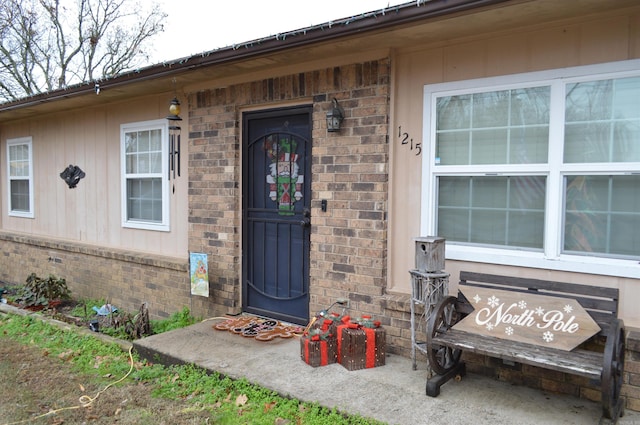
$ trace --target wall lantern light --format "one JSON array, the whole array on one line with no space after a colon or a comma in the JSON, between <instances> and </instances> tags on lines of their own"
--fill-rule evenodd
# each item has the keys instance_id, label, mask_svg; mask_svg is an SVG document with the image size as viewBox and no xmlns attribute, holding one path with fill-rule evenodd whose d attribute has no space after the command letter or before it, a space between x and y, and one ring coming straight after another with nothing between
<instances>
[{"instance_id":1,"label":"wall lantern light","mask_svg":"<svg viewBox=\"0 0 640 425\"><path fill-rule=\"evenodd\" d=\"M332 107L330 111L326 113L327 125L327 132L339 132L341 123L344 118L344 113L342 108L338 103L338 101L334 98L332 102Z\"/></svg>"},{"instance_id":2,"label":"wall lantern light","mask_svg":"<svg viewBox=\"0 0 640 425\"><path fill-rule=\"evenodd\" d=\"M176 124L183 119L179 115L181 111L180 107L180 103L175 96L171 101L169 107L169 114L166 118L169 122L169 163L168 178L171 179L176 177L176 171L178 178L180 175L180 156L181 134L180 136L181 127Z\"/></svg>"}]
</instances>

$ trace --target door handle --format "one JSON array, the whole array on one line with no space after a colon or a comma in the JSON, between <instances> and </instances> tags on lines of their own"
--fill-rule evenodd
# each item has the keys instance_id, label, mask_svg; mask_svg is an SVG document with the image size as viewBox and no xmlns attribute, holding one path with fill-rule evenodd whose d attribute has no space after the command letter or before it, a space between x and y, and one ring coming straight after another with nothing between
<instances>
[{"instance_id":1,"label":"door handle","mask_svg":"<svg viewBox=\"0 0 640 425\"><path fill-rule=\"evenodd\" d=\"M310 222L311 215L311 211L310 209L305 207L303 210L303 218L300 222L301 227L306 228L306 227L310 227L311 223Z\"/></svg>"}]
</instances>

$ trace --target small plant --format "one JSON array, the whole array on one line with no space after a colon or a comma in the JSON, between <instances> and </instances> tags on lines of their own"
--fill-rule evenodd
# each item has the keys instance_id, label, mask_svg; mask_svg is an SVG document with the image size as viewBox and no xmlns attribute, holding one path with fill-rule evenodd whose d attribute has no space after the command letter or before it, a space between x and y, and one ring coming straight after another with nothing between
<instances>
[{"instance_id":1,"label":"small plant","mask_svg":"<svg viewBox=\"0 0 640 425\"><path fill-rule=\"evenodd\" d=\"M70 312L71 316L86 320L94 317L96 313L93 307L100 307L107 302L103 299L80 299Z\"/></svg>"},{"instance_id":2,"label":"small plant","mask_svg":"<svg viewBox=\"0 0 640 425\"><path fill-rule=\"evenodd\" d=\"M154 334L157 334L180 328L186 327L196 323L202 320L192 316L188 307L183 307L183 309L174 313L168 318L161 320L151 320L151 327Z\"/></svg>"},{"instance_id":3,"label":"small plant","mask_svg":"<svg viewBox=\"0 0 640 425\"><path fill-rule=\"evenodd\" d=\"M34 272L27 277L25 286L20 289L17 299L20 303L28 307L35 307L39 306L48 307L51 301L58 300L65 300L70 299L70 291L67 286L65 278L58 278L51 274L46 278L40 278Z\"/></svg>"}]
</instances>

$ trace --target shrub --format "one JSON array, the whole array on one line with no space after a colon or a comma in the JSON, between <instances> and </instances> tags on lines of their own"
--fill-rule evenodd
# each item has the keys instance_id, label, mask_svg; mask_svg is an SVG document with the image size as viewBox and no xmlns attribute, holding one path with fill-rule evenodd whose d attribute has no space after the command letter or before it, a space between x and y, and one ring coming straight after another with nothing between
<instances>
[{"instance_id":1,"label":"shrub","mask_svg":"<svg viewBox=\"0 0 640 425\"><path fill-rule=\"evenodd\" d=\"M65 278L58 278L52 274L45 278L38 277L34 272L27 277L25 286L20 289L17 299L20 303L28 307L35 306L41 306L48 307L51 301L58 300L65 300L70 298L70 291L67 287Z\"/></svg>"}]
</instances>

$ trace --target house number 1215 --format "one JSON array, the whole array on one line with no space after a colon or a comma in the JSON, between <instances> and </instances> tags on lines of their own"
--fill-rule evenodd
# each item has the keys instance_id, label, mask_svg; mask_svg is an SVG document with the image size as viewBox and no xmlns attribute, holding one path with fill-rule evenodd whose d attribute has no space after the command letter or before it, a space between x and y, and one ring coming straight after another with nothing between
<instances>
[{"instance_id":1,"label":"house number 1215","mask_svg":"<svg viewBox=\"0 0 640 425\"><path fill-rule=\"evenodd\" d=\"M398 136L401 142L401 145L409 145L410 149L410 150L414 150L415 147L416 151L416 156L420 155L422 150L420 142L414 143L413 137L412 139L409 134L405 132L402 132L401 126L399 126L398 129Z\"/></svg>"}]
</instances>

